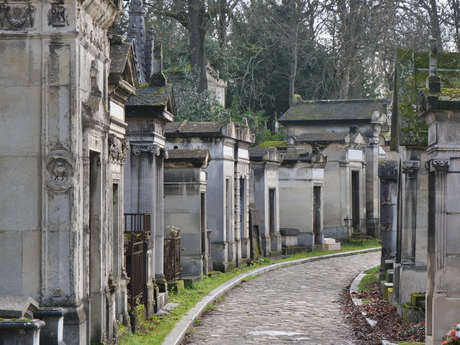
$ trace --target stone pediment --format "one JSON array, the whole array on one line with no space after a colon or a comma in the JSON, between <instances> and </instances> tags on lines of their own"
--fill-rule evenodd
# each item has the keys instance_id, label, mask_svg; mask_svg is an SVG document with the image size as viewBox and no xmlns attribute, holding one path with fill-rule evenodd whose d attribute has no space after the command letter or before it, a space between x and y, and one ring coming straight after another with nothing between
<instances>
[{"instance_id":1,"label":"stone pediment","mask_svg":"<svg viewBox=\"0 0 460 345\"><path fill-rule=\"evenodd\" d=\"M134 95L138 86L137 74L136 74L134 62L134 57L131 43L127 42L121 42L117 43L112 43L110 47L110 57L111 61L108 81L110 93L112 97L114 96L124 103L128 98L129 96Z\"/></svg>"},{"instance_id":2,"label":"stone pediment","mask_svg":"<svg viewBox=\"0 0 460 345\"><path fill-rule=\"evenodd\" d=\"M85 1L79 1L83 10L87 12L91 17L95 24L99 25L104 29L109 29L109 28L117 18L118 14L122 11L122 1L116 0L87 0Z\"/></svg>"}]
</instances>

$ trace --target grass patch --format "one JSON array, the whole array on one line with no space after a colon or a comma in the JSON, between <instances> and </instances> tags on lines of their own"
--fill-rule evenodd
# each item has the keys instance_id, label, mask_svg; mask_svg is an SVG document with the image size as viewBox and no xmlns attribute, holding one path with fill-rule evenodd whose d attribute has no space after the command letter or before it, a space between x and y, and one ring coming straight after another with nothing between
<instances>
[{"instance_id":1,"label":"grass patch","mask_svg":"<svg viewBox=\"0 0 460 345\"><path fill-rule=\"evenodd\" d=\"M252 275L248 276L242 279L242 282L247 282L260 276L258 275Z\"/></svg>"},{"instance_id":2,"label":"grass patch","mask_svg":"<svg viewBox=\"0 0 460 345\"><path fill-rule=\"evenodd\" d=\"M378 288L379 278L379 272L380 266L376 266L366 271L366 275L363 277L358 286L358 291L365 291L374 290Z\"/></svg>"},{"instance_id":3,"label":"grass patch","mask_svg":"<svg viewBox=\"0 0 460 345\"><path fill-rule=\"evenodd\" d=\"M169 293L169 302L180 303L177 307L170 311L168 315L159 316L155 315L145 320L139 322L138 332L135 334L130 333L121 339L120 345L142 345L161 344L169 333L188 311L192 308L206 295L213 290L227 281L241 274L259 267L269 265L273 263L295 260L305 258L331 254L330 251L322 250L295 254L279 260L274 260L266 258L255 260L253 265L234 270L205 278L198 282L194 282L192 286L181 291L180 293L174 292ZM377 240L365 240L355 241L351 240L341 244L341 251L334 251L334 253L379 247L381 243ZM256 278L256 276L246 277L246 281ZM223 296L217 299L217 301L222 300ZM212 309L215 305L212 308L208 303L208 308Z\"/></svg>"}]
</instances>

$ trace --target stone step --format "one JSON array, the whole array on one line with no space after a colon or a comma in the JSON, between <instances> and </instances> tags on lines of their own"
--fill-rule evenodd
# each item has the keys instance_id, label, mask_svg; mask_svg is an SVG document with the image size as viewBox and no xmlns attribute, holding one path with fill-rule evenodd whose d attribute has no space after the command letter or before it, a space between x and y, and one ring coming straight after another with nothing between
<instances>
[{"instance_id":1,"label":"stone step","mask_svg":"<svg viewBox=\"0 0 460 345\"><path fill-rule=\"evenodd\" d=\"M339 243L334 243L330 244L324 244L324 249L328 251L336 251L341 249L341 244Z\"/></svg>"},{"instance_id":2,"label":"stone step","mask_svg":"<svg viewBox=\"0 0 460 345\"><path fill-rule=\"evenodd\" d=\"M387 282L392 283L393 283L393 269L387 269L386 271L385 278Z\"/></svg>"},{"instance_id":3,"label":"stone step","mask_svg":"<svg viewBox=\"0 0 460 345\"><path fill-rule=\"evenodd\" d=\"M417 307L421 308L425 308L425 300L426 294L424 293L411 293L411 305Z\"/></svg>"},{"instance_id":4,"label":"stone step","mask_svg":"<svg viewBox=\"0 0 460 345\"><path fill-rule=\"evenodd\" d=\"M195 283L202 280L204 278L201 276L183 276L182 279L186 288L190 288L193 287L194 283Z\"/></svg>"},{"instance_id":5,"label":"stone step","mask_svg":"<svg viewBox=\"0 0 460 345\"><path fill-rule=\"evenodd\" d=\"M156 300L155 308L155 312L158 313L168 302L168 298L167 293L159 293Z\"/></svg>"},{"instance_id":6,"label":"stone step","mask_svg":"<svg viewBox=\"0 0 460 345\"><path fill-rule=\"evenodd\" d=\"M337 241L333 238L324 238L323 243L324 244L335 244L336 242Z\"/></svg>"},{"instance_id":7,"label":"stone step","mask_svg":"<svg viewBox=\"0 0 460 345\"><path fill-rule=\"evenodd\" d=\"M386 261L385 259L384 265L384 269L388 270L389 269L393 269L393 264L394 266L395 260L393 259L387 259Z\"/></svg>"}]
</instances>

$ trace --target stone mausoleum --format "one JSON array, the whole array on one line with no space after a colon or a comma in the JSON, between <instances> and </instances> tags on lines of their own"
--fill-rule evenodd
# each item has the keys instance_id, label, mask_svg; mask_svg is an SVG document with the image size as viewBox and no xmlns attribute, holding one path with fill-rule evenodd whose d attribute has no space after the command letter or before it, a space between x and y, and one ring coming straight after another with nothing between
<instances>
[{"instance_id":1,"label":"stone mausoleum","mask_svg":"<svg viewBox=\"0 0 460 345\"><path fill-rule=\"evenodd\" d=\"M93 341L115 342L117 322L124 322L126 317L126 285L122 260L123 168L126 146L122 109L114 114L109 104L108 79L110 71L110 49L107 32L121 11L121 2L110 0L91 0L66 2L17 1L1 4L0 37L0 95L1 107L0 202L0 295L23 297L35 300L39 307L56 308L65 307L67 311L64 321L64 339L65 344L89 344Z\"/></svg>"},{"instance_id":2,"label":"stone mausoleum","mask_svg":"<svg viewBox=\"0 0 460 345\"><path fill-rule=\"evenodd\" d=\"M327 157L327 163L324 168L323 205L323 225L324 237L331 237L337 239L348 238L353 230L373 236L378 236L378 227L380 215L379 185L378 174L378 159L386 155L380 146L380 139L381 125L386 122L387 110L386 101L377 99L357 100L301 101L294 105L280 117L279 121L286 129L297 154L311 153L315 149Z\"/></svg>"},{"instance_id":3,"label":"stone mausoleum","mask_svg":"<svg viewBox=\"0 0 460 345\"><path fill-rule=\"evenodd\" d=\"M242 264L243 259L250 257L249 225L249 180L250 172L249 149L254 140L247 123L244 119L241 123L231 122L179 122L167 124L165 134L167 141L166 146L169 150L176 149L208 149L211 159L207 168L206 204L208 228L211 232L211 251L214 269L225 271Z\"/></svg>"}]
</instances>

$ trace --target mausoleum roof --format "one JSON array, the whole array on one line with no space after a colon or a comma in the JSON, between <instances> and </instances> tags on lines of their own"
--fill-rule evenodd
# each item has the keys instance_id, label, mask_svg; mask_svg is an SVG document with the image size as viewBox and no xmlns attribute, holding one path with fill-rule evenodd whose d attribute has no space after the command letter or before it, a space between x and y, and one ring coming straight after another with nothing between
<instances>
[{"instance_id":1,"label":"mausoleum roof","mask_svg":"<svg viewBox=\"0 0 460 345\"><path fill-rule=\"evenodd\" d=\"M123 42L119 44L110 44L110 57L111 61L110 68L110 74L121 74L124 72L127 62L132 45L130 42Z\"/></svg>"},{"instance_id":2,"label":"mausoleum roof","mask_svg":"<svg viewBox=\"0 0 460 345\"><path fill-rule=\"evenodd\" d=\"M169 149L168 152L168 157L166 161L174 162L181 161L194 161L204 163L208 162L210 159L210 154L208 149Z\"/></svg>"},{"instance_id":3,"label":"mausoleum roof","mask_svg":"<svg viewBox=\"0 0 460 345\"><path fill-rule=\"evenodd\" d=\"M325 165L327 161L326 157L325 157L320 153L299 153L295 152L291 153L283 153L282 155L282 159L284 163L300 162Z\"/></svg>"},{"instance_id":4,"label":"mausoleum roof","mask_svg":"<svg viewBox=\"0 0 460 345\"><path fill-rule=\"evenodd\" d=\"M168 138L180 137L185 138L189 138L193 137L198 138L221 137L227 137L242 141L249 143L253 143L254 137L247 125L247 121L243 121L243 123L231 122L189 122L186 120L182 122L168 123L165 129L165 136Z\"/></svg>"},{"instance_id":5,"label":"mausoleum roof","mask_svg":"<svg viewBox=\"0 0 460 345\"><path fill-rule=\"evenodd\" d=\"M188 133L198 135L202 134L203 136L211 134L218 135L222 135L222 128L225 124L221 122L192 122L185 121L181 122L170 123L166 126L165 133Z\"/></svg>"},{"instance_id":6,"label":"mausoleum roof","mask_svg":"<svg viewBox=\"0 0 460 345\"><path fill-rule=\"evenodd\" d=\"M349 133L345 132L325 132L321 133L306 133L299 135L295 137L295 142L344 142L347 138L347 136L349 140Z\"/></svg>"},{"instance_id":7,"label":"mausoleum roof","mask_svg":"<svg viewBox=\"0 0 460 345\"><path fill-rule=\"evenodd\" d=\"M370 122L375 116L375 111L380 115L383 111L383 105L387 101L382 99L361 99L359 100L332 100L310 101L303 101L299 102L290 108L280 117L279 122L300 121L313 121L317 122L332 121L349 121Z\"/></svg>"},{"instance_id":8,"label":"mausoleum roof","mask_svg":"<svg viewBox=\"0 0 460 345\"><path fill-rule=\"evenodd\" d=\"M252 161L264 161L281 162L282 160L279 151L275 148L277 147L253 147L249 149L250 159Z\"/></svg>"},{"instance_id":9,"label":"mausoleum roof","mask_svg":"<svg viewBox=\"0 0 460 345\"><path fill-rule=\"evenodd\" d=\"M166 121L173 121L175 114L175 103L174 99L173 88L171 84L163 86L151 86L148 84L143 84L136 90L136 94L129 97L125 105L126 117L156 117L159 115L165 116Z\"/></svg>"}]
</instances>

